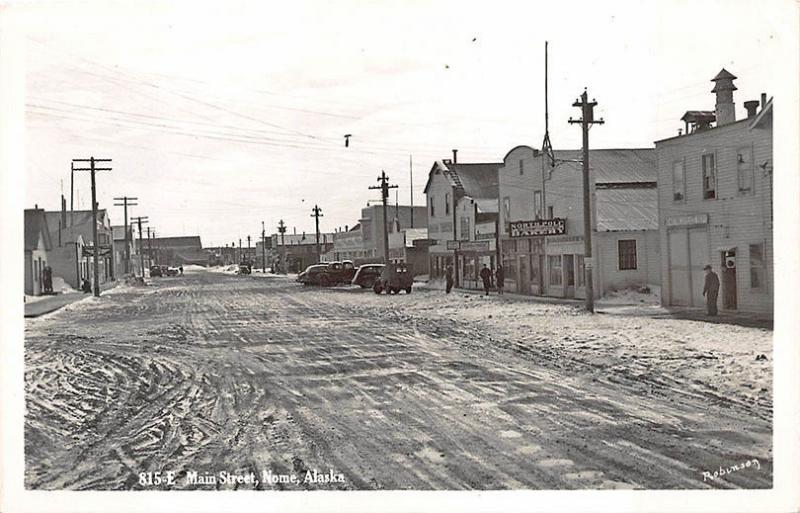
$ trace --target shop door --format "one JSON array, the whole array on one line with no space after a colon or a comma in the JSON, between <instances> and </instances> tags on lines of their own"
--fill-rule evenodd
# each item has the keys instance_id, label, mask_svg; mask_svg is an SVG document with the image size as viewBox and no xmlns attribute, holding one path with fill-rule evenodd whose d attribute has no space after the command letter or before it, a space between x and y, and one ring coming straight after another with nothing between
<instances>
[{"instance_id":1,"label":"shop door","mask_svg":"<svg viewBox=\"0 0 800 513\"><path fill-rule=\"evenodd\" d=\"M564 296L568 298L575 298L575 278L574 259L574 255L570 254L565 254L563 257L564 281Z\"/></svg>"},{"instance_id":2,"label":"shop door","mask_svg":"<svg viewBox=\"0 0 800 513\"><path fill-rule=\"evenodd\" d=\"M530 279L531 285L530 290L533 295L543 295L543 262L544 256L539 254L532 254L530 257Z\"/></svg>"},{"instance_id":3,"label":"shop door","mask_svg":"<svg viewBox=\"0 0 800 513\"><path fill-rule=\"evenodd\" d=\"M518 258L518 271L517 292L523 294L527 294L530 289L530 283L529 285L530 278L528 270L528 264L529 264L527 255L520 255Z\"/></svg>"},{"instance_id":4,"label":"shop door","mask_svg":"<svg viewBox=\"0 0 800 513\"><path fill-rule=\"evenodd\" d=\"M721 274L720 279L721 283L722 303L722 308L729 310L737 310L737 286L736 263L736 250L734 248L729 250L720 252L721 260L720 266L721 270Z\"/></svg>"},{"instance_id":5,"label":"shop door","mask_svg":"<svg viewBox=\"0 0 800 513\"><path fill-rule=\"evenodd\" d=\"M705 305L705 299L702 293L705 277L705 273L703 269L706 265L711 263L708 242L708 233L706 228L689 229L689 253L691 273L691 290L692 306L700 306Z\"/></svg>"},{"instance_id":6,"label":"shop door","mask_svg":"<svg viewBox=\"0 0 800 513\"><path fill-rule=\"evenodd\" d=\"M668 232L669 260L668 264L669 268L670 294L669 305L689 306L690 302L691 293L690 290L690 270L688 256L689 252L688 247L688 238L686 230L672 230Z\"/></svg>"}]
</instances>

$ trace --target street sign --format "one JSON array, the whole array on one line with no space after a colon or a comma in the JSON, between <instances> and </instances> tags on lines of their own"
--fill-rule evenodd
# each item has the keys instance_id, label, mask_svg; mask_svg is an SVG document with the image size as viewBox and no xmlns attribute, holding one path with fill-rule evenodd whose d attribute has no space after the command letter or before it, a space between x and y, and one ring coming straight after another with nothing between
<instances>
[{"instance_id":1,"label":"street sign","mask_svg":"<svg viewBox=\"0 0 800 513\"><path fill-rule=\"evenodd\" d=\"M515 221L509 223L510 231L511 238L520 237L557 235L566 234L566 221L562 218L547 219L528 221Z\"/></svg>"},{"instance_id":2,"label":"street sign","mask_svg":"<svg viewBox=\"0 0 800 513\"><path fill-rule=\"evenodd\" d=\"M461 241L460 245L459 250L463 252L468 251L476 251L474 252L483 251L490 251L490 246L489 241Z\"/></svg>"}]
</instances>

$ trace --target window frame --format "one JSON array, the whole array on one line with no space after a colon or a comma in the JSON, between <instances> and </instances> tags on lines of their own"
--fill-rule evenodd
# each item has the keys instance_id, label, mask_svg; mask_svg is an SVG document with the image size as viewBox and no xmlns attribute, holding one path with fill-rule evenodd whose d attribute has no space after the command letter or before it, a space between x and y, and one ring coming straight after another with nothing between
<instances>
[{"instance_id":1,"label":"window frame","mask_svg":"<svg viewBox=\"0 0 800 513\"><path fill-rule=\"evenodd\" d=\"M429 213L430 217L435 217L435 198L436 197L433 196L429 197Z\"/></svg>"},{"instance_id":2,"label":"window frame","mask_svg":"<svg viewBox=\"0 0 800 513\"><path fill-rule=\"evenodd\" d=\"M686 203L686 188L686 170L685 159L681 159L673 161L672 172L672 181L673 185L672 192L672 201L675 203ZM676 197L679 191L677 189L677 183L675 179L675 170L677 165L680 165L681 169L682 181L681 179L682 186L680 191L681 197L679 198Z\"/></svg>"},{"instance_id":3,"label":"window frame","mask_svg":"<svg viewBox=\"0 0 800 513\"><path fill-rule=\"evenodd\" d=\"M563 286L564 277L563 276L563 260L562 255L547 255L548 281L548 286ZM557 283L552 280L554 276L558 276L558 281ZM554 261L558 262L557 266L552 265ZM558 272L554 275L554 271L558 268Z\"/></svg>"},{"instance_id":4,"label":"window frame","mask_svg":"<svg viewBox=\"0 0 800 513\"><path fill-rule=\"evenodd\" d=\"M742 196L755 195L755 175L753 154L753 150L752 146L744 146L736 148L736 160L737 174L736 178L737 188L737 195ZM749 185L749 189L742 189L742 178L743 170L747 174ZM747 160L739 160L743 153L746 155L745 159L749 159L749 163Z\"/></svg>"},{"instance_id":5,"label":"window frame","mask_svg":"<svg viewBox=\"0 0 800 513\"><path fill-rule=\"evenodd\" d=\"M446 193L445 196L445 215L449 215L451 212L451 208L450 193Z\"/></svg>"},{"instance_id":6,"label":"window frame","mask_svg":"<svg viewBox=\"0 0 800 513\"><path fill-rule=\"evenodd\" d=\"M713 152L701 154L700 161L701 159L701 178L702 196L703 200L714 200L718 198L717 161L717 156L716 151L711 151ZM713 180L713 189L707 189L706 186L707 168L706 167L707 157L711 157L712 164L711 169L711 177ZM713 192L713 195L709 196L709 192Z\"/></svg>"},{"instance_id":7,"label":"window frame","mask_svg":"<svg viewBox=\"0 0 800 513\"><path fill-rule=\"evenodd\" d=\"M619 239L617 242L617 256L618 270L623 271L638 270L638 247L636 239ZM632 243L632 248L630 247L630 243ZM623 248L624 245L629 247Z\"/></svg>"},{"instance_id":8,"label":"window frame","mask_svg":"<svg viewBox=\"0 0 800 513\"><path fill-rule=\"evenodd\" d=\"M534 211L534 218L537 220L541 219L543 213L542 196L542 190L535 190L533 195Z\"/></svg>"}]
</instances>

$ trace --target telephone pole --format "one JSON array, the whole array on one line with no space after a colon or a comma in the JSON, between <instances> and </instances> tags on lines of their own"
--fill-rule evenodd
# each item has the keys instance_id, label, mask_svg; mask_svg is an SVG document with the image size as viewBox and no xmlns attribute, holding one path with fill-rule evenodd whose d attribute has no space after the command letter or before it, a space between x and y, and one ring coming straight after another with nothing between
<instances>
[{"instance_id":1,"label":"telephone pole","mask_svg":"<svg viewBox=\"0 0 800 513\"><path fill-rule=\"evenodd\" d=\"M278 230L280 234L281 238L281 265L282 273L286 274L287 270L286 265L286 251L284 237L287 228L283 220L281 219L278 225Z\"/></svg>"},{"instance_id":2,"label":"telephone pole","mask_svg":"<svg viewBox=\"0 0 800 513\"><path fill-rule=\"evenodd\" d=\"M315 217L316 237L316 248L317 262L320 262L321 258L320 245L320 237L319 222L319 218L323 216L321 209L316 203L313 209L311 217Z\"/></svg>"},{"instance_id":3,"label":"telephone pole","mask_svg":"<svg viewBox=\"0 0 800 513\"><path fill-rule=\"evenodd\" d=\"M266 274L266 268L265 247L265 224L263 220L262 223L262 273Z\"/></svg>"},{"instance_id":4,"label":"telephone pole","mask_svg":"<svg viewBox=\"0 0 800 513\"><path fill-rule=\"evenodd\" d=\"M239 249L238 254L238 262L241 263L242 261L242 240L243 239L239 238L239 242L238 249Z\"/></svg>"},{"instance_id":5,"label":"telephone pole","mask_svg":"<svg viewBox=\"0 0 800 513\"><path fill-rule=\"evenodd\" d=\"M414 215L413 182L413 160L412 155L409 155L409 161L410 183L410 228L414 229Z\"/></svg>"},{"instance_id":6,"label":"telephone pole","mask_svg":"<svg viewBox=\"0 0 800 513\"><path fill-rule=\"evenodd\" d=\"M95 298L100 296L99 273L99 245L97 225L97 214L96 187L95 173L99 171L111 171L112 167L96 167L96 163L111 162L113 159L97 159L91 157L88 159L72 159L73 164L79 162L89 162L89 168L76 168L73 166L73 171L89 171L91 176L92 207L93 227L93 257L94 263L93 276L94 282L93 290Z\"/></svg>"},{"instance_id":7,"label":"telephone pole","mask_svg":"<svg viewBox=\"0 0 800 513\"><path fill-rule=\"evenodd\" d=\"M142 237L142 224L147 223L148 216L139 216L130 218L132 221L136 221L138 225L139 239L139 251L141 271L141 276L144 281L144 269L145 271L144 262L143 246Z\"/></svg>"},{"instance_id":8,"label":"telephone pole","mask_svg":"<svg viewBox=\"0 0 800 513\"><path fill-rule=\"evenodd\" d=\"M581 124L583 140L583 154L582 158L583 170L583 199L584 221L584 256L585 278L585 304L587 311L594 313L592 241L591 202L589 168L589 130L593 124L604 124L604 119L594 120L594 108L597 104L596 100L588 101L588 93L585 89L580 98L572 106L581 108L582 118L577 120L569 119L570 124Z\"/></svg>"},{"instance_id":9,"label":"telephone pole","mask_svg":"<svg viewBox=\"0 0 800 513\"><path fill-rule=\"evenodd\" d=\"M251 263L249 259L250 257L251 241L251 237L249 234L247 237L247 251L246 256L248 264L252 264Z\"/></svg>"},{"instance_id":10,"label":"telephone pole","mask_svg":"<svg viewBox=\"0 0 800 513\"><path fill-rule=\"evenodd\" d=\"M154 261L152 245L151 228L147 226L148 251L148 261L149 265L153 265Z\"/></svg>"},{"instance_id":11,"label":"telephone pole","mask_svg":"<svg viewBox=\"0 0 800 513\"><path fill-rule=\"evenodd\" d=\"M130 197L125 196L113 198L114 200L122 203L114 203L115 206L124 206L124 219L125 241L125 273L130 274L130 247L131 241L129 240L128 219L128 206L137 206L138 197Z\"/></svg>"},{"instance_id":12,"label":"telephone pole","mask_svg":"<svg viewBox=\"0 0 800 513\"><path fill-rule=\"evenodd\" d=\"M383 170L377 180L381 186L370 186L369 189L374 190L380 189L382 198L383 228L384 263L388 265L389 261L388 223L387 222L387 202L389 193L389 189L397 188L397 185L389 185L389 178Z\"/></svg>"}]
</instances>

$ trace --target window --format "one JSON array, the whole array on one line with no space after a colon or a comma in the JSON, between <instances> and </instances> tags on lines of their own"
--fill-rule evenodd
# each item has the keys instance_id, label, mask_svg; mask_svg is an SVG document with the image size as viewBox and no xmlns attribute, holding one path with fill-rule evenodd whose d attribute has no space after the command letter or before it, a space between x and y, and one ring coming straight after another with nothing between
<instances>
[{"instance_id":1,"label":"window","mask_svg":"<svg viewBox=\"0 0 800 513\"><path fill-rule=\"evenodd\" d=\"M715 155L713 153L702 155L701 159L702 165L702 169L703 199L712 199L716 198L716 178Z\"/></svg>"},{"instance_id":2,"label":"window","mask_svg":"<svg viewBox=\"0 0 800 513\"><path fill-rule=\"evenodd\" d=\"M470 240L470 219L467 217L461 217L461 235L460 240Z\"/></svg>"},{"instance_id":3,"label":"window","mask_svg":"<svg viewBox=\"0 0 800 513\"><path fill-rule=\"evenodd\" d=\"M751 288L761 288L765 286L763 244L749 244L750 264L750 284Z\"/></svg>"},{"instance_id":4,"label":"window","mask_svg":"<svg viewBox=\"0 0 800 513\"><path fill-rule=\"evenodd\" d=\"M548 206L547 209L547 218L549 219L553 219L554 217L554 211L553 206Z\"/></svg>"},{"instance_id":5,"label":"window","mask_svg":"<svg viewBox=\"0 0 800 513\"><path fill-rule=\"evenodd\" d=\"M450 195L451 194L447 193L445 195L445 214L450 214Z\"/></svg>"},{"instance_id":6,"label":"window","mask_svg":"<svg viewBox=\"0 0 800 513\"><path fill-rule=\"evenodd\" d=\"M636 248L636 240L618 240L618 250L619 270L633 270L637 269Z\"/></svg>"},{"instance_id":7,"label":"window","mask_svg":"<svg viewBox=\"0 0 800 513\"><path fill-rule=\"evenodd\" d=\"M537 220L541 218L542 214L542 191L537 189L534 193L534 215Z\"/></svg>"},{"instance_id":8,"label":"window","mask_svg":"<svg viewBox=\"0 0 800 513\"><path fill-rule=\"evenodd\" d=\"M523 161L521 158L519 161L519 174L522 175L524 174L523 165Z\"/></svg>"},{"instance_id":9,"label":"window","mask_svg":"<svg viewBox=\"0 0 800 513\"><path fill-rule=\"evenodd\" d=\"M562 268L561 255L548 255L549 280L549 284L555 286L560 286L562 283Z\"/></svg>"},{"instance_id":10,"label":"window","mask_svg":"<svg viewBox=\"0 0 800 513\"><path fill-rule=\"evenodd\" d=\"M685 201L686 187L684 161L677 161L673 163L673 200L677 202Z\"/></svg>"},{"instance_id":11,"label":"window","mask_svg":"<svg viewBox=\"0 0 800 513\"><path fill-rule=\"evenodd\" d=\"M504 199L503 197L503 219L505 223L509 223L511 219L510 204L510 199L509 197L505 197Z\"/></svg>"},{"instance_id":12,"label":"window","mask_svg":"<svg viewBox=\"0 0 800 513\"><path fill-rule=\"evenodd\" d=\"M435 208L434 197L430 197L429 202L430 216L433 217L435 216Z\"/></svg>"},{"instance_id":13,"label":"window","mask_svg":"<svg viewBox=\"0 0 800 513\"><path fill-rule=\"evenodd\" d=\"M753 191L753 186L754 174L751 148L740 148L737 152L737 165L738 187L738 191L740 195L751 194Z\"/></svg>"}]
</instances>

